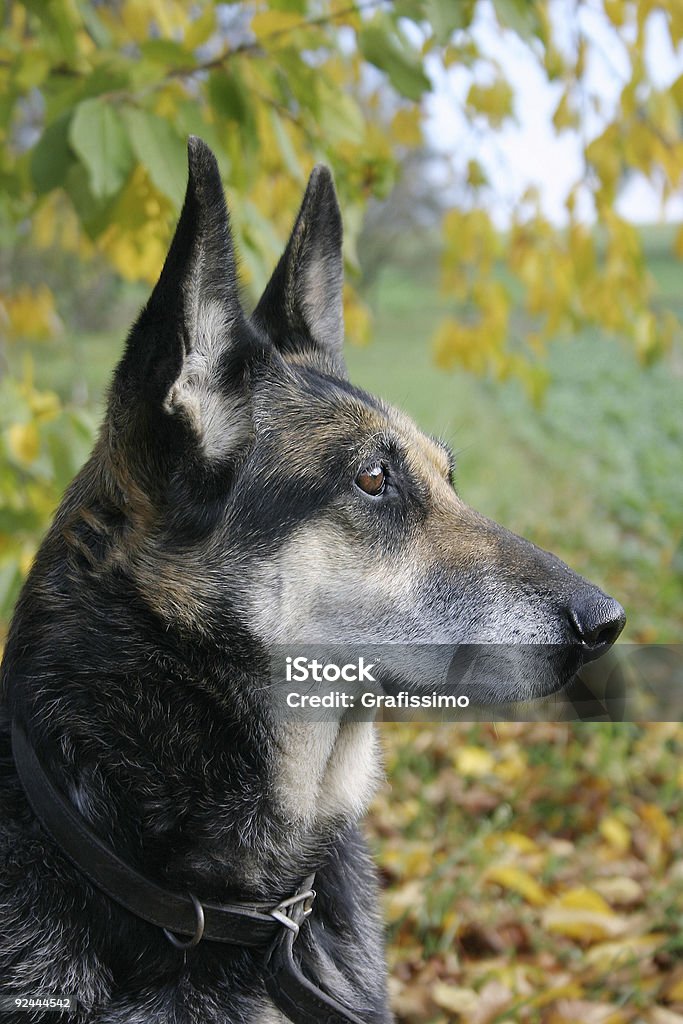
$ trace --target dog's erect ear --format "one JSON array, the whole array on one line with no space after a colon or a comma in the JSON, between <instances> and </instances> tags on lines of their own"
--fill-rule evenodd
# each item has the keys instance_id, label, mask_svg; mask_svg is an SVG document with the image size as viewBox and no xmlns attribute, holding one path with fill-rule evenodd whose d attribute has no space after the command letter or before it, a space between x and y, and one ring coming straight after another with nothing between
<instances>
[{"instance_id":1,"label":"dog's erect ear","mask_svg":"<svg viewBox=\"0 0 683 1024\"><path fill-rule=\"evenodd\" d=\"M317 348L329 354L336 362L340 362L344 333L342 295L343 287L342 222L332 176L326 167L319 165L312 172L289 242L253 315L252 320L282 352L294 352Z\"/></svg>"},{"instance_id":2,"label":"dog's erect ear","mask_svg":"<svg viewBox=\"0 0 683 1024\"><path fill-rule=\"evenodd\" d=\"M224 194L216 159L210 149L199 139L191 136L188 143L189 178L183 208L159 281L133 329L117 377L120 393L135 393L174 416L184 417L192 426L207 453L219 456L228 453L244 431L246 410L239 386L246 348L252 335L239 303L235 261Z\"/></svg>"}]
</instances>

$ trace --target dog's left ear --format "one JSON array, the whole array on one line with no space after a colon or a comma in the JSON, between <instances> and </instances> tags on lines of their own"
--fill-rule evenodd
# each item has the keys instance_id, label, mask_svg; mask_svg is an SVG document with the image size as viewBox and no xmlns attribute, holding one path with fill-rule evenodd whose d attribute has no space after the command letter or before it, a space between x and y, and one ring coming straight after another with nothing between
<instances>
[{"instance_id":1,"label":"dog's left ear","mask_svg":"<svg viewBox=\"0 0 683 1024\"><path fill-rule=\"evenodd\" d=\"M312 173L289 242L252 316L252 320L281 352L301 352L316 349L328 355L339 366L343 365L341 354L344 340L343 301L342 221L331 172L325 166L317 165Z\"/></svg>"},{"instance_id":2,"label":"dog's left ear","mask_svg":"<svg viewBox=\"0 0 683 1024\"><path fill-rule=\"evenodd\" d=\"M231 454L251 427L244 385L245 370L256 338L241 308L229 219L217 162L211 150L199 138L191 137L188 143L188 182L183 208L162 272L149 300L129 336L127 348L116 374L116 388L120 404L142 399L142 406L151 415L188 426L206 453L219 458Z\"/></svg>"}]
</instances>

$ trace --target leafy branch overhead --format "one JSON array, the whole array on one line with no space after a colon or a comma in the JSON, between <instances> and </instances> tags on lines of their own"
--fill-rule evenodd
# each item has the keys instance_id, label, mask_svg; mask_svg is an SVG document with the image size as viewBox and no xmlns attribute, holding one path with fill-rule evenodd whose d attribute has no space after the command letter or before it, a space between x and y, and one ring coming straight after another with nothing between
<instances>
[{"instance_id":1,"label":"leafy branch overhead","mask_svg":"<svg viewBox=\"0 0 683 1024\"><path fill-rule=\"evenodd\" d=\"M645 361L669 346L676 329L671 316L661 312L643 263L638 236L618 212L618 195L630 175L643 174L665 200L677 190L683 164L681 121L683 75L667 88L655 85L646 47L653 20L659 18L675 49L683 37L683 8L648 1L599 0L562 23L550 1L497 0L491 5L475 0L285 0L215 4L206 0L125 0L107 5L83 0L26 1L9 5L0 32L0 164L3 184L0 213L5 238L26 224L38 245L74 251L86 259L100 252L126 280L155 280L182 196L187 134L202 134L217 152L230 197L246 282L255 291L264 284L306 174L316 159L333 166L345 214L348 269L358 265L357 244L367 202L390 195L409 151L433 146L423 132L436 82L456 75L451 112L468 128L467 157L452 156L450 181L442 185L443 285L453 307L434 337L436 359L446 368L456 364L498 377L517 375L536 396L543 387L542 357L549 338L594 324L628 338ZM491 38L525 48L529 63L546 79L556 106L552 124L557 134L579 133L584 164L566 200L566 228L560 232L550 224L533 189L513 199L503 234L490 217L492 189L472 137L486 146L514 120L518 96ZM618 95L611 105L598 92L590 64L607 37L618 56ZM368 315L356 291L349 287L346 298L349 332L359 338L368 333ZM599 231L586 225L595 215Z\"/></svg>"}]
</instances>

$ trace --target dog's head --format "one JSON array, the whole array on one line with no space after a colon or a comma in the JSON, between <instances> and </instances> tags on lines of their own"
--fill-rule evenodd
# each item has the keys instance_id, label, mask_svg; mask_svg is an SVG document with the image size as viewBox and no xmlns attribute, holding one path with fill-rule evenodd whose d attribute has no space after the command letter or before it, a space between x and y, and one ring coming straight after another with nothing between
<instances>
[{"instance_id":1,"label":"dog's head","mask_svg":"<svg viewBox=\"0 0 683 1024\"><path fill-rule=\"evenodd\" d=\"M486 698L519 698L556 689L588 657L599 655L611 645L625 623L622 607L558 560L468 508L452 487L453 457L446 446L422 433L409 418L346 379L342 354L342 225L332 179L325 167L314 170L285 252L251 318L242 311L225 200L215 159L204 144L193 138L189 146L189 185L180 221L158 284L131 333L113 383L107 420L96 457L119 500L121 520L113 555L146 602L167 624L224 644L235 625L263 645L293 642L537 645L546 649L545 673L532 673L507 691L483 693Z\"/></svg>"}]
</instances>

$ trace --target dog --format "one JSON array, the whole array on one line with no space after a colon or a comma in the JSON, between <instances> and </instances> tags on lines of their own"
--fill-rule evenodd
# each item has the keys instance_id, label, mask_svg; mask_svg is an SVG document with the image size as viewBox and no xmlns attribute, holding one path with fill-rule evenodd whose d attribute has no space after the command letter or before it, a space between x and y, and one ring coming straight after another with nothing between
<instances>
[{"instance_id":1,"label":"dog","mask_svg":"<svg viewBox=\"0 0 683 1024\"><path fill-rule=\"evenodd\" d=\"M331 174L322 166L313 171L288 244L253 315L243 313L225 199L215 158L203 142L191 137L186 200L159 280L128 338L110 389L107 413L92 455L67 491L20 595L3 659L0 722L0 986L5 1021L56 1019L49 998L75 1024L253 1024L390 1021L376 875L358 825L380 776L372 722L345 720L324 724L273 717L269 700L269 651L293 640L307 642L526 646L543 652L543 671L521 672L507 690L480 693L481 699L523 699L558 689L586 659L606 652L625 623L622 607L558 560L469 509L452 488L453 458L447 446L421 433L409 418L348 381L343 362L342 223Z\"/></svg>"}]
</instances>

